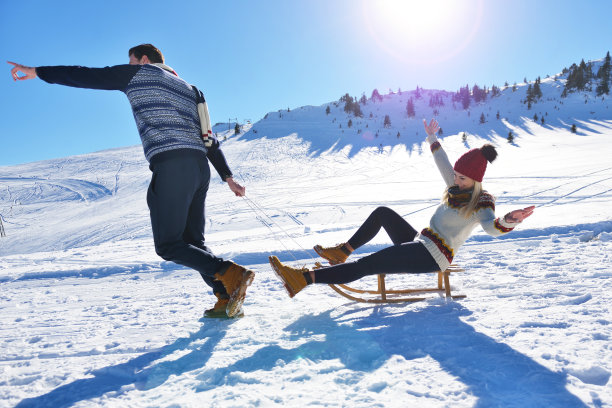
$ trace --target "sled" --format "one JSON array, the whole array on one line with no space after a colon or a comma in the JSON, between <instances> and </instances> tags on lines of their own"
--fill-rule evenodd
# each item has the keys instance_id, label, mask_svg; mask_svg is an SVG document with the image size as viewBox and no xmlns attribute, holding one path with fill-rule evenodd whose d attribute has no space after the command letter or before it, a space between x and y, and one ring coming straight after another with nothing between
<instances>
[{"instance_id":1,"label":"sled","mask_svg":"<svg viewBox=\"0 0 612 408\"><path fill-rule=\"evenodd\" d=\"M378 290L366 290L354 288L344 284L329 284L329 286L341 295L353 301L365 303L394 303L415 302L425 300L429 298L425 296L416 297L412 295L423 294L439 294L444 295L446 299L461 299L466 297L466 295L454 295L451 293L450 274L464 271L464 269L457 265L451 265L444 271L438 271L437 276L438 280L437 287L427 288L401 289L389 289L386 287L385 274L378 274ZM364 296L359 297L355 295Z\"/></svg>"}]
</instances>

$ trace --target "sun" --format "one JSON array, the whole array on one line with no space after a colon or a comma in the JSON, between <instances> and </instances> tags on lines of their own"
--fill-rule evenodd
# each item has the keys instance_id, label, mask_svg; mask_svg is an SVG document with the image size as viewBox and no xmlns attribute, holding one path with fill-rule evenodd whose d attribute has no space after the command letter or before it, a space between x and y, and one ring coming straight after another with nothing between
<instances>
[{"instance_id":1,"label":"sun","mask_svg":"<svg viewBox=\"0 0 612 408\"><path fill-rule=\"evenodd\" d=\"M412 63L428 63L444 61L459 53L471 42L479 28L483 12L483 0L362 0L363 16L366 28L379 47L399 60Z\"/></svg>"}]
</instances>

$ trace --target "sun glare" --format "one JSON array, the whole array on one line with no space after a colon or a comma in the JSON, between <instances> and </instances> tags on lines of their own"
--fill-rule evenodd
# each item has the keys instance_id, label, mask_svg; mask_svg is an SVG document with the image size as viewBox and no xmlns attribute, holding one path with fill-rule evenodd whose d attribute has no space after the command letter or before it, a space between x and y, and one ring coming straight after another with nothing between
<instances>
[{"instance_id":1,"label":"sun glare","mask_svg":"<svg viewBox=\"0 0 612 408\"><path fill-rule=\"evenodd\" d=\"M379 47L399 60L412 63L427 63L444 61L461 52L470 42L477 32L482 16L483 0L362 0L364 21L369 32Z\"/></svg>"}]
</instances>

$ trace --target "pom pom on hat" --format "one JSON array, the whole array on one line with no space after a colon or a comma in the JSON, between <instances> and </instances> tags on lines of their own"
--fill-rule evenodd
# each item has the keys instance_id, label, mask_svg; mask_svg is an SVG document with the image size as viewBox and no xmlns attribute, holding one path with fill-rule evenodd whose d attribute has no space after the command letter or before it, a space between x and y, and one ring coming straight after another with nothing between
<instances>
[{"instance_id":1,"label":"pom pom on hat","mask_svg":"<svg viewBox=\"0 0 612 408\"><path fill-rule=\"evenodd\" d=\"M490 144L484 144L480 149L481 152L485 158L489 163L492 163L496 158L498 154L494 146Z\"/></svg>"},{"instance_id":2,"label":"pom pom on hat","mask_svg":"<svg viewBox=\"0 0 612 408\"><path fill-rule=\"evenodd\" d=\"M490 144L486 144L477 149L472 149L460 157L455 164L454 170L478 182L482 182L487 165L487 162L493 162L498 155L494 146Z\"/></svg>"}]
</instances>

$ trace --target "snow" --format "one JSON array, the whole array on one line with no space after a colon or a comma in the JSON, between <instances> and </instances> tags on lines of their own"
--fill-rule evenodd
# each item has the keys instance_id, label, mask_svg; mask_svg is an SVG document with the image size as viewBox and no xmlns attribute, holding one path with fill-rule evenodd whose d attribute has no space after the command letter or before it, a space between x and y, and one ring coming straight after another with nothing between
<instances>
[{"instance_id":1,"label":"snow","mask_svg":"<svg viewBox=\"0 0 612 408\"><path fill-rule=\"evenodd\" d=\"M0 214L7 236L0 239L0 407L95 407L287 406L426 407L612 407L611 287L612 187L612 120L608 107L610 99L577 92L560 100L562 78L542 79L543 99L530 110L521 102L526 85L470 108L471 115L449 103L437 109L444 136L441 142L452 160L469 148L491 141L498 147L499 157L488 169L483 186L497 197L497 213L535 204L537 211L514 232L495 240L478 228L455 259L466 271L450 277L454 290L468 297L452 302L436 295L420 303L376 306L349 302L324 285L312 286L290 300L266 262L271 253L294 265L311 265L318 259L310 247L345 241L375 207L383 205L393 208L419 229L427 225L444 187L424 139L420 117L433 115L426 96L414 102L418 118L407 119L404 112L408 94L385 96L383 102L367 103L349 131L342 103L275 112L236 135L223 124L217 130L236 179L246 185L248 200L238 198L214 175L207 203L207 241L216 253L252 268L258 275L247 294L244 318L229 320L201 319L202 314L215 300L196 272L162 260L154 253L145 196L150 175L140 146L0 168ZM431 284L435 276L388 276L388 286ZM356 259L390 244L383 232L354 255ZM545 125L530 120L535 111L545 113ZM381 120L388 112L394 127L384 130ZM368 277L357 285L374 286L376 277ZM479 124L480 110L488 112L487 124ZM515 134L514 143L505 140L509 129ZM570 133L571 122L578 124L579 134Z\"/></svg>"}]
</instances>

